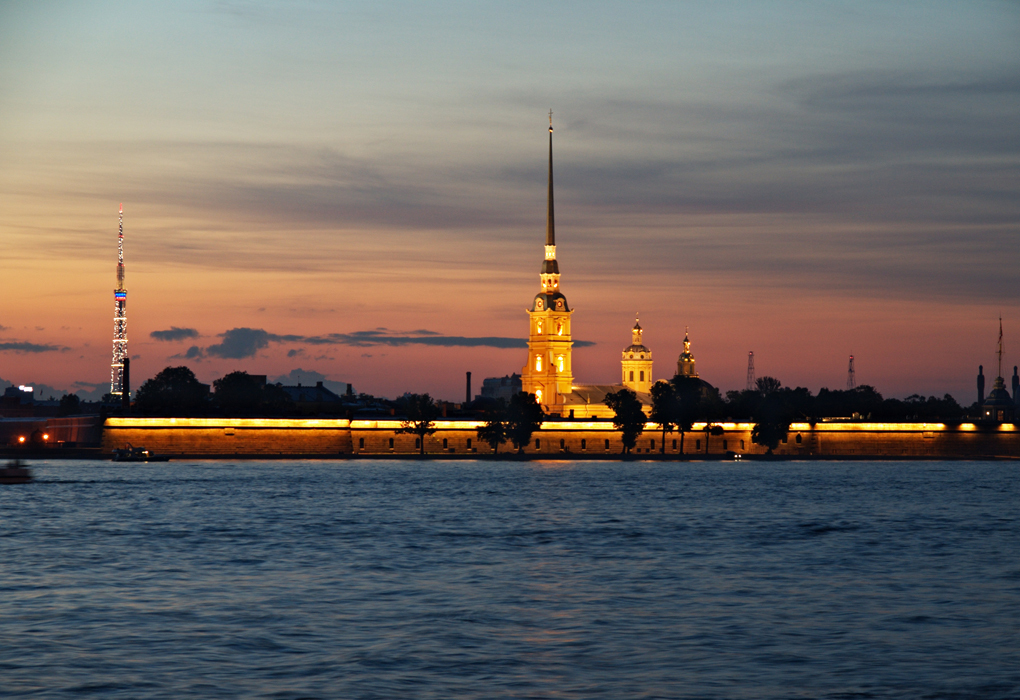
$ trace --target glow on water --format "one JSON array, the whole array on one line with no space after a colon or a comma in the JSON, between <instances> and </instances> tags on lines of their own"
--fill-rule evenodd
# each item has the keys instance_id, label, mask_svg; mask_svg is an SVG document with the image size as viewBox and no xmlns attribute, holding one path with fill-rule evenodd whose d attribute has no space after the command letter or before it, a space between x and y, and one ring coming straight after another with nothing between
<instances>
[{"instance_id":1,"label":"glow on water","mask_svg":"<svg viewBox=\"0 0 1020 700\"><path fill-rule=\"evenodd\" d=\"M554 698L1020 697L1020 533L1017 467L1014 463L951 462L839 463L579 463L394 462L201 462L127 466L95 461L34 464L37 483L0 488L0 693L3 697Z\"/></svg>"}]
</instances>

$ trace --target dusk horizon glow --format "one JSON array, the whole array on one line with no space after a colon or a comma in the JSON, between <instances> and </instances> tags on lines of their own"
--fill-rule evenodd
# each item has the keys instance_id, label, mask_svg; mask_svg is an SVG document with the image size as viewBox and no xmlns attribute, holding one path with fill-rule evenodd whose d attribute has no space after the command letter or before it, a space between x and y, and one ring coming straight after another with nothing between
<instances>
[{"instance_id":1,"label":"dusk horizon glow","mask_svg":"<svg viewBox=\"0 0 1020 700\"><path fill-rule=\"evenodd\" d=\"M974 402L977 367L994 379L1000 315L1005 338L1004 377L1020 362L1020 9L1013 3L644 4L306 3L14 3L0 7L0 224L8 260L0 316L0 379L72 391L109 386L118 209L123 201L128 343L133 390L166 366L188 365L207 384L233 370L284 378L299 370L388 398L409 391L460 402L469 370L477 393L483 378L522 371L528 332L527 305L538 290L545 228L547 110L555 111L556 229L563 288L573 309L573 373L577 383L614 383L636 312L655 358L654 378L672 378L687 327L701 377L724 391L744 388L748 350L755 353L756 372L795 387L843 389L850 355L855 357L857 381L892 397L951 393L964 406Z\"/></svg>"}]
</instances>

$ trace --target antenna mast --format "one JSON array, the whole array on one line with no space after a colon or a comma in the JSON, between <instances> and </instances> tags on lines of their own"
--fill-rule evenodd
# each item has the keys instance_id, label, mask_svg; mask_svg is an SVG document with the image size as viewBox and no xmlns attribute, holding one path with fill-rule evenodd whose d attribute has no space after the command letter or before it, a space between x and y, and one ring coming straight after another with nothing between
<instances>
[{"instance_id":1,"label":"antenna mast","mask_svg":"<svg viewBox=\"0 0 1020 700\"><path fill-rule=\"evenodd\" d=\"M755 389L755 379L754 356L754 352L750 351L748 355L747 377L746 382L746 391L752 391Z\"/></svg>"},{"instance_id":2,"label":"antenna mast","mask_svg":"<svg viewBox=\"0 0 1020 700\"><path fill-rule=\"evenodd\" d=\"M849 355L849 362L847 380L846 387L847 391L856 389L855 367L854 362L854 355Z\"/></svg>"},{"instance_id":3,"label":"antenna mast","mask_svg":"<svg viewBox=\"0 0 1020 700\"><path fill-rule=\"evenodd\" d=\"M1000 314L999 321L999 330L998 349L997 353L998 357L998 372L997 377L1002 377L1002 370L1001 370L1003 351L1003 342L1002 319Z\"/></svg>"},{"instance_id":4,"label":"antenna mast","mask_svg":"<svg viewBox=\"0 0 1020 700\"><path fill-rule=\"evenodd\" d=\"M112 359L111 368L111 394L115 400L121 400L123 391L124 358L127 352L126 321L126 299L127 293L124 286L125 274L123 247L123 206L121 203L119 217L117 280L117 286L114 291L115 309Z\"/></svg>"}]
</instances>

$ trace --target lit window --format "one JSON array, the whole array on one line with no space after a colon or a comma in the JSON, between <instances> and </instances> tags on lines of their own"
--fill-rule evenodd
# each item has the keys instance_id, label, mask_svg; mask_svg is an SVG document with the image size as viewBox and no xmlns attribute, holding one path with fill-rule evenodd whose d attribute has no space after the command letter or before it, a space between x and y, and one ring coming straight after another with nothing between
<instances>
[{"instance_id":1,"label":"lit window","mask_svg":"<svg viewBox=\"0 0 1020 700\"><path fill-rule=\"evenodd\" d=\"M537 334L542 334L543 332L543 324L541 320L537 322Z\"/></svg>"},{"instance_id":2,"label":"lit window","mask_svg":"<svg viewBox=\"0 0 1020 700\"><path fill-rule=\"evenodd\" d=\"M539 355L537 355L535 361L535 370L537 371L541 371L542 369L542 357Z\"/></svg>"},{"instance_id":3,"label":"lit window","mask_svg":"<svg viewBox=\"0 0 1020 700\"><path fill-rule=\"evenodd\" d=\"M564 357L559 355L558 360L558 371L563 373L564 369Z\"/></svg>"},{"instance_id":4,"label":"lit window","mask_svg":"<svg viewBox=\"0 0 1020 700\"><path fill-rule=\"evenodd\" d=\"M563 325L561 322L557 324L557 334L561 336L563 335Z\"/></svg>"},{"instance_id":5,"label":"lit window","mask_svg":"<svg viewBox=\"0 0 1020 700\"><path fill-rule=\"evenodd\" d=\"M539 403L543 402L542 401L543 393L541 389L539 389L535 391L536 401Z\"/></svg>"}]
</instances>

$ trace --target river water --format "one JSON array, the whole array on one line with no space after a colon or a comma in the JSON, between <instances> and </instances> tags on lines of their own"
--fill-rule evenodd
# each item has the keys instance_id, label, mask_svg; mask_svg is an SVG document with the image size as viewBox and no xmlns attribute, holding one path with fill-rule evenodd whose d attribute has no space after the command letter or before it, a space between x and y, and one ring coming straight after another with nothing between
<instances>
[{"instance_id":1,"label":"river water","mask_svg":"<svg viewBox=\"0 0 1020 700\"><path fill-rule=\"evenodd\" d=\"M36 484L0 487L0 696L58 698L870 698L1020 698L1020 464L974 462L750 463L354 461L212 462L125 465L83 461L36 463Z\"/></svg>"}]
</instances>

